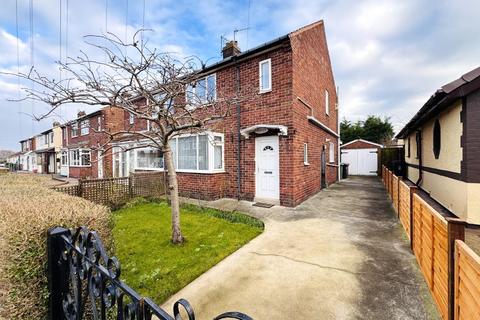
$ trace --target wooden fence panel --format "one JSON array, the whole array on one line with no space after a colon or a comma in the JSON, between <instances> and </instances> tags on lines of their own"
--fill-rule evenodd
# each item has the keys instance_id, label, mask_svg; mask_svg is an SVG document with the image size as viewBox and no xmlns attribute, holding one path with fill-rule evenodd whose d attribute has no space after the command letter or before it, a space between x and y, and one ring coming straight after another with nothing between
<instances>
[{"instance_id":1,"label":"wooden fence panel","mask_svg":"<svg viewBox=\"0 0 480 320\"><path fill-rule=\"evenodd\" d=\"M405 181L400 180L399 185L399 209L398 207L399 213L399 218L409 240L411 241L411 225L410 227L411 219L411 207L410 209L411 201L411 192L410 188Z\"/></svg>"},{"instance_id":2,"label":"wooden fence panel","mask_svg":"<svg viewBox=\"0 0 480 320\"><path fill-rule=\"evenodd\" d=\"M54 190L74 196L82 197L90 201L108 206L113 207L126 203L132 198L137 196L150 197L161 197L165 195L166 188L163 174L158 172L153 173L138 173L134 174L129 177L99 179L79 180L79 184L74 186L65 186L53 187Z\"/></svg>"},{"instance_id":3,"label":"wooden fence panel","mask_svg":"<svg viewBox=\"0 0 480 320\"><path fill-rule=\"evenodd\" d=\"M455 244L455 298L454 319L480 319L480 257L462 241L456 239Z\"/></svg>"},{"instance_id":4,"label":"wooden fence panel","mask_svg":"<svg viewBox=\"0 0 480 320\"><path fill-rule=\"evenodd\" d=\"M399 177L395 176L397 175L392 174L392 200L394 209L397 214L399 213Z\"/></svg>"},{"instance_id":5,"label":"wooden fence panel","mask_svg":"<svg viewBox=\"0 0 480 320\"><path fill-rule=\"evenodd\" d=\"M448 227L447 220L442 216L424 200L417 194L413 194L413 201L414 240L413 245L414 252L423 274L441 315L443 319L448 319L449 310L448 306L449 296L448 267L449 263L448 236Z\"/></svg>"}]
</instances>

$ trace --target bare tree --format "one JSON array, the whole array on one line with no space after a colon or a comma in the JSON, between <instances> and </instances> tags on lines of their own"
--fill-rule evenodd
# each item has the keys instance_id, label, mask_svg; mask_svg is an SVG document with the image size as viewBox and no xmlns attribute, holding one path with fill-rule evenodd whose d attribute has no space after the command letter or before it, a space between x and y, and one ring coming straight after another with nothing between
<instances>
[{"instance_id":1,"label":"bare tree","mask_svg":"<svg viewBox=\"0 0 480 320\"><path fill-rule=\"evenodd\" d=\"M177 177L171 147L169 142L172 137L186 132L195 133L206 129L210 124L226 116L233 105L254 95L245 90L232 92L230 96L221 96L214 90L208 92L204 82L197 81L202 72L203 64L198 69L195 62L200 60L193 58L183 60L174 58L172 54L150 50L147 45L137 40L138 36L146 30L138 30L130 43L126 43L113 34L86 36L86 44L103 53L96 60L82 51L78 58L69 58L67 63L57 62L63 71L64 77L60 82L42 75L36 70L32 68L28 74L20 73L18 76L34 83L37 89L23 88L26 94L23 99L31 99L41 101L51 106L48 113L41 115L38 119L49 116L58 107L65 104L78 104L115 107L125 110L136 118L148 121L151 129L140 131L133 126L114 132L105 132L109 137L109 141L122 137L130 137L138 142L135 148L150 146L162 151L164 158L164 166L168 173L168 184L171 206L172 242L178 244L184 241L180 226L179 198ZM189 90L196 86L200 89Z\"/></svg>"}]
</instances>

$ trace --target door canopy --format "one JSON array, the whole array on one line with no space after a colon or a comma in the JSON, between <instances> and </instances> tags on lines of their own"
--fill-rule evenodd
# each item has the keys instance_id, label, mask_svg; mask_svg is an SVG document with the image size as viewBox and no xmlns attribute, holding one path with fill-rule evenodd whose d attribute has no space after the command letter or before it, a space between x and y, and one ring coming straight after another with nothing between
<instances>
[{"instance_id":1,"label":"door canopy","mask_svg":"<svg viewBox=\"0 0 480 320\"><path fill-rule=\"evenodd\" d=\"M241 135L245 137L247 139L249 138L251 134L258 134L258 135L267 133L268 132L277 133L278 135L287 136L288 132L288 130L287 126L282 125L261 124L248 127L244 129L240 130Z\"/></svg>"}]
</instances>

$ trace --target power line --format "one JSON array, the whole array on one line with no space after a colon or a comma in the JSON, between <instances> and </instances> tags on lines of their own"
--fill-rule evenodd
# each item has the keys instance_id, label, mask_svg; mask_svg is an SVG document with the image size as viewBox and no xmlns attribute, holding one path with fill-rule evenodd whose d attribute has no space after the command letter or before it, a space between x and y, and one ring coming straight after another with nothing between
<instances>
[{"instance_id":1,"label":"power line","mask_svg":"<svg viewBox=\"0 0 480 320\"><path fill-rule=\"evenodd\" d=\"M34 68L34 9L33 0L29 0L29 8L30 28L30 57L31 67ZM34 121L32 118L31 129L31 133L33 136L34 130ZM33 98L31 101L31 113L33 116L34 103ZM31 85L32 92L34 89L34 83L32 80Z\"/></svg>"},{"instance_id":2,"label":"power line","mask_svg":"<svg viewBox=\"0 0 480 320\"><path fill-rule=\"evenodd\" d=\"M128 16L129 6L129 2L130 1L126 0L126 5L125 22L125 44L127 44L128 24ZM125 46L125 59L127 55L127 46Z\"/></svg>"},{"instance_id":3,"label":"power line","mask_svg":"<svg viewBox=\"0 0 480 320\"><path fill-rule=\"evenodd\" d=\"M18 0L16 0L15 6L16 22L16 44L17 66L17 94L18 100L20 100L20 77L18 76L20 72L20 66L19 45L19 32L18 11ZM18 102L19 109L18 118L19 123L20 135L23 136L22 119L21 120L22 108L22 102Z\"/></svg>"}]
</instances>

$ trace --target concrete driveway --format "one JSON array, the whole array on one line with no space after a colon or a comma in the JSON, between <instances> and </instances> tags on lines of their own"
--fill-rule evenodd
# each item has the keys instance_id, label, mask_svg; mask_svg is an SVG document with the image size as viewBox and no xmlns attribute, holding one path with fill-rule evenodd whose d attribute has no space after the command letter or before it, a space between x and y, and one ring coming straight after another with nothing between
<instances>
[{"instance_id":1,"label":"concrete driveway","mask_svg":"<svg viewBox=\"0 0 480 320\"><path fill-rule=\"evenodd\" d=\"M215 266L172 297L162 306L171 311L173 302L182 297L187 299L194 307L198 319L210 319L224 311L241 311L257 319L434 319L438 317L426 285L420 273L405 236L379 179L354 177L334 185L321 192L294 209L275 207L268 209L252 207L250 203L223 199L207 205L225 209L236 209L261 218L266 224L265 232Z\"/></svg>"}]
</instances>

